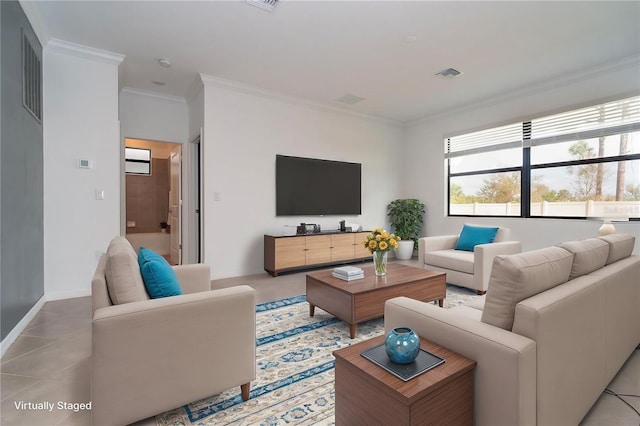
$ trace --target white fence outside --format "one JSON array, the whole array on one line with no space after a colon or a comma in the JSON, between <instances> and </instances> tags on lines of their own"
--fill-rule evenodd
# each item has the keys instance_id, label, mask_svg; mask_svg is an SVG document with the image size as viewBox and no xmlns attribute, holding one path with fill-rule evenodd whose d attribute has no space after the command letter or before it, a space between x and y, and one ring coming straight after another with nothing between
<instances>
[{"instance_id":1,"label":"white fence outside","mask_svg":"<svg viewBox=\"0 0 640 426\"><path fill-rule=\"evenodd\" d=\"M594 217L610 219L627 219L631 217L640 217L640 201L594 201L590 200L581 202L545 202L531 204L531 216L588 217ZM450 214L457 215L500 216L520 216L521 212L521 207L520 203L472 203L468 204L450 204Z\"/></svg>"}]
</instances>

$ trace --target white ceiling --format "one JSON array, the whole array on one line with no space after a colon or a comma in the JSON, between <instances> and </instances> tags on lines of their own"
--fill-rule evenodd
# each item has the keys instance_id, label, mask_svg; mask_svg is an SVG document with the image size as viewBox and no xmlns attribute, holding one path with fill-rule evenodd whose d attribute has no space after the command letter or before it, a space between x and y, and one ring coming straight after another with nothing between
<instances>
[{"instance_id":1,"label":"white ceiling","mask_svg":"<svg viewBox=\"0 0 640 426\"><path fill-rule=\"evenodd\" d=\"M121 67L121 85L183 98L199 73L290 96L396 121L406 122L557 80L564 80L591 70L640 56L640 1L503 2L409 1L281 1L272 14L239 1L47 1L29 2L50 37L126 55ZM454 79L445 79L434 75L450 66L465 73ZM366 99L352 106L335 101L346 94L352 94ZM159 66L157 58L169 58L173 66L167 69ZM155 86L151 81L164 81L164 87Z\"/></svg>"}]
</instances>

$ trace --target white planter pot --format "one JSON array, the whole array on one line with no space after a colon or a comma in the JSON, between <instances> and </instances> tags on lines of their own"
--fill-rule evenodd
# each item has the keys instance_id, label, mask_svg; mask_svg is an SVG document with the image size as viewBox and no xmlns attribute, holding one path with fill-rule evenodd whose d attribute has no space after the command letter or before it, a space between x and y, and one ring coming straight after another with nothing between
<instances>
[{"instance_id":1,"label":"white planter pot","mask_svg":"<svg viewBox=\"0 0 640 426\"><path fill-rule=\"evenodd\" d=\"M616 233L616 230L613 224L609 221L605 221L600 228L599 227L598 234L599 236L603 236L611 234Z\"/></svg>"},{"instance_id":2,"label":"white planter pot","mask_svg":"<svg viewBox=\"0 0 640 426\"><path fill-rule=\"evenodd\" d=\"M396 259L401 260L409 260L412 258L414 249L414 244L413 240L402 240L398 242L398 247L395 251L395 255Z\"/></svg>"}]
</instances>

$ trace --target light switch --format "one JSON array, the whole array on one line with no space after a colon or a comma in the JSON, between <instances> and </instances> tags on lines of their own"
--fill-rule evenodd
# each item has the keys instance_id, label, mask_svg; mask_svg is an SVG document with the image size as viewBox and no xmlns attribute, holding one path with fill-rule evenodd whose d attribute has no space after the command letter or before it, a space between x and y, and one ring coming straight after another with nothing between
<instances>
[{"instance_id":1,"label":"light switch","mask_svg":"<svg viewBox=\"0 0 640 426\"><path fill-rule=\"evenodd\" d=\"M100 188L96 188L95 191L95 199L98 200L104 200L105 196L105 192L104 189Z\"/></svg>"},{"instance_id":2,"label":"light switch","mask_svg":"<svg viewBox=\"0 0 640 426\"><path fill-rule=\"evenodd\" d=\"M213 192L213 200L216 201L221 201L221 199L220 192Z\"/></svg>"}]
</instances>

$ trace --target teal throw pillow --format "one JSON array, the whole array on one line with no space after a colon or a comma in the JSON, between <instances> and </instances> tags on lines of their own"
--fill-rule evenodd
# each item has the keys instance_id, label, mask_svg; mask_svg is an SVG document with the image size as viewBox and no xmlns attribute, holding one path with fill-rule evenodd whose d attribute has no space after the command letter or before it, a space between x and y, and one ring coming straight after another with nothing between
<instances>
[{"instance_id":1,"label":"teal throw pillow","mask_svg":"<svg viewBox=\"0 0 640 426\"><path fill-rule=\"evenodd\" d=\"M158 298L181 295L182 293L177 277L173 269L166 260L160 255L146 248L141 247L138 256L138 261L141 273L147 292L151 298Z\"/></svg>"},{"instance_id":2,"label":"teal throw pillow","mask_svg":"<svg viewBox=\"0 0 640 426\"><path fill-rule=\"evenodd\" d=\"M464 225L455 248L456 250L473 251L475 246L481 244L487 244L493 242L497 233L498 229L497 227L481 227L466 225Z\"/></svg>"}]
</instances>

